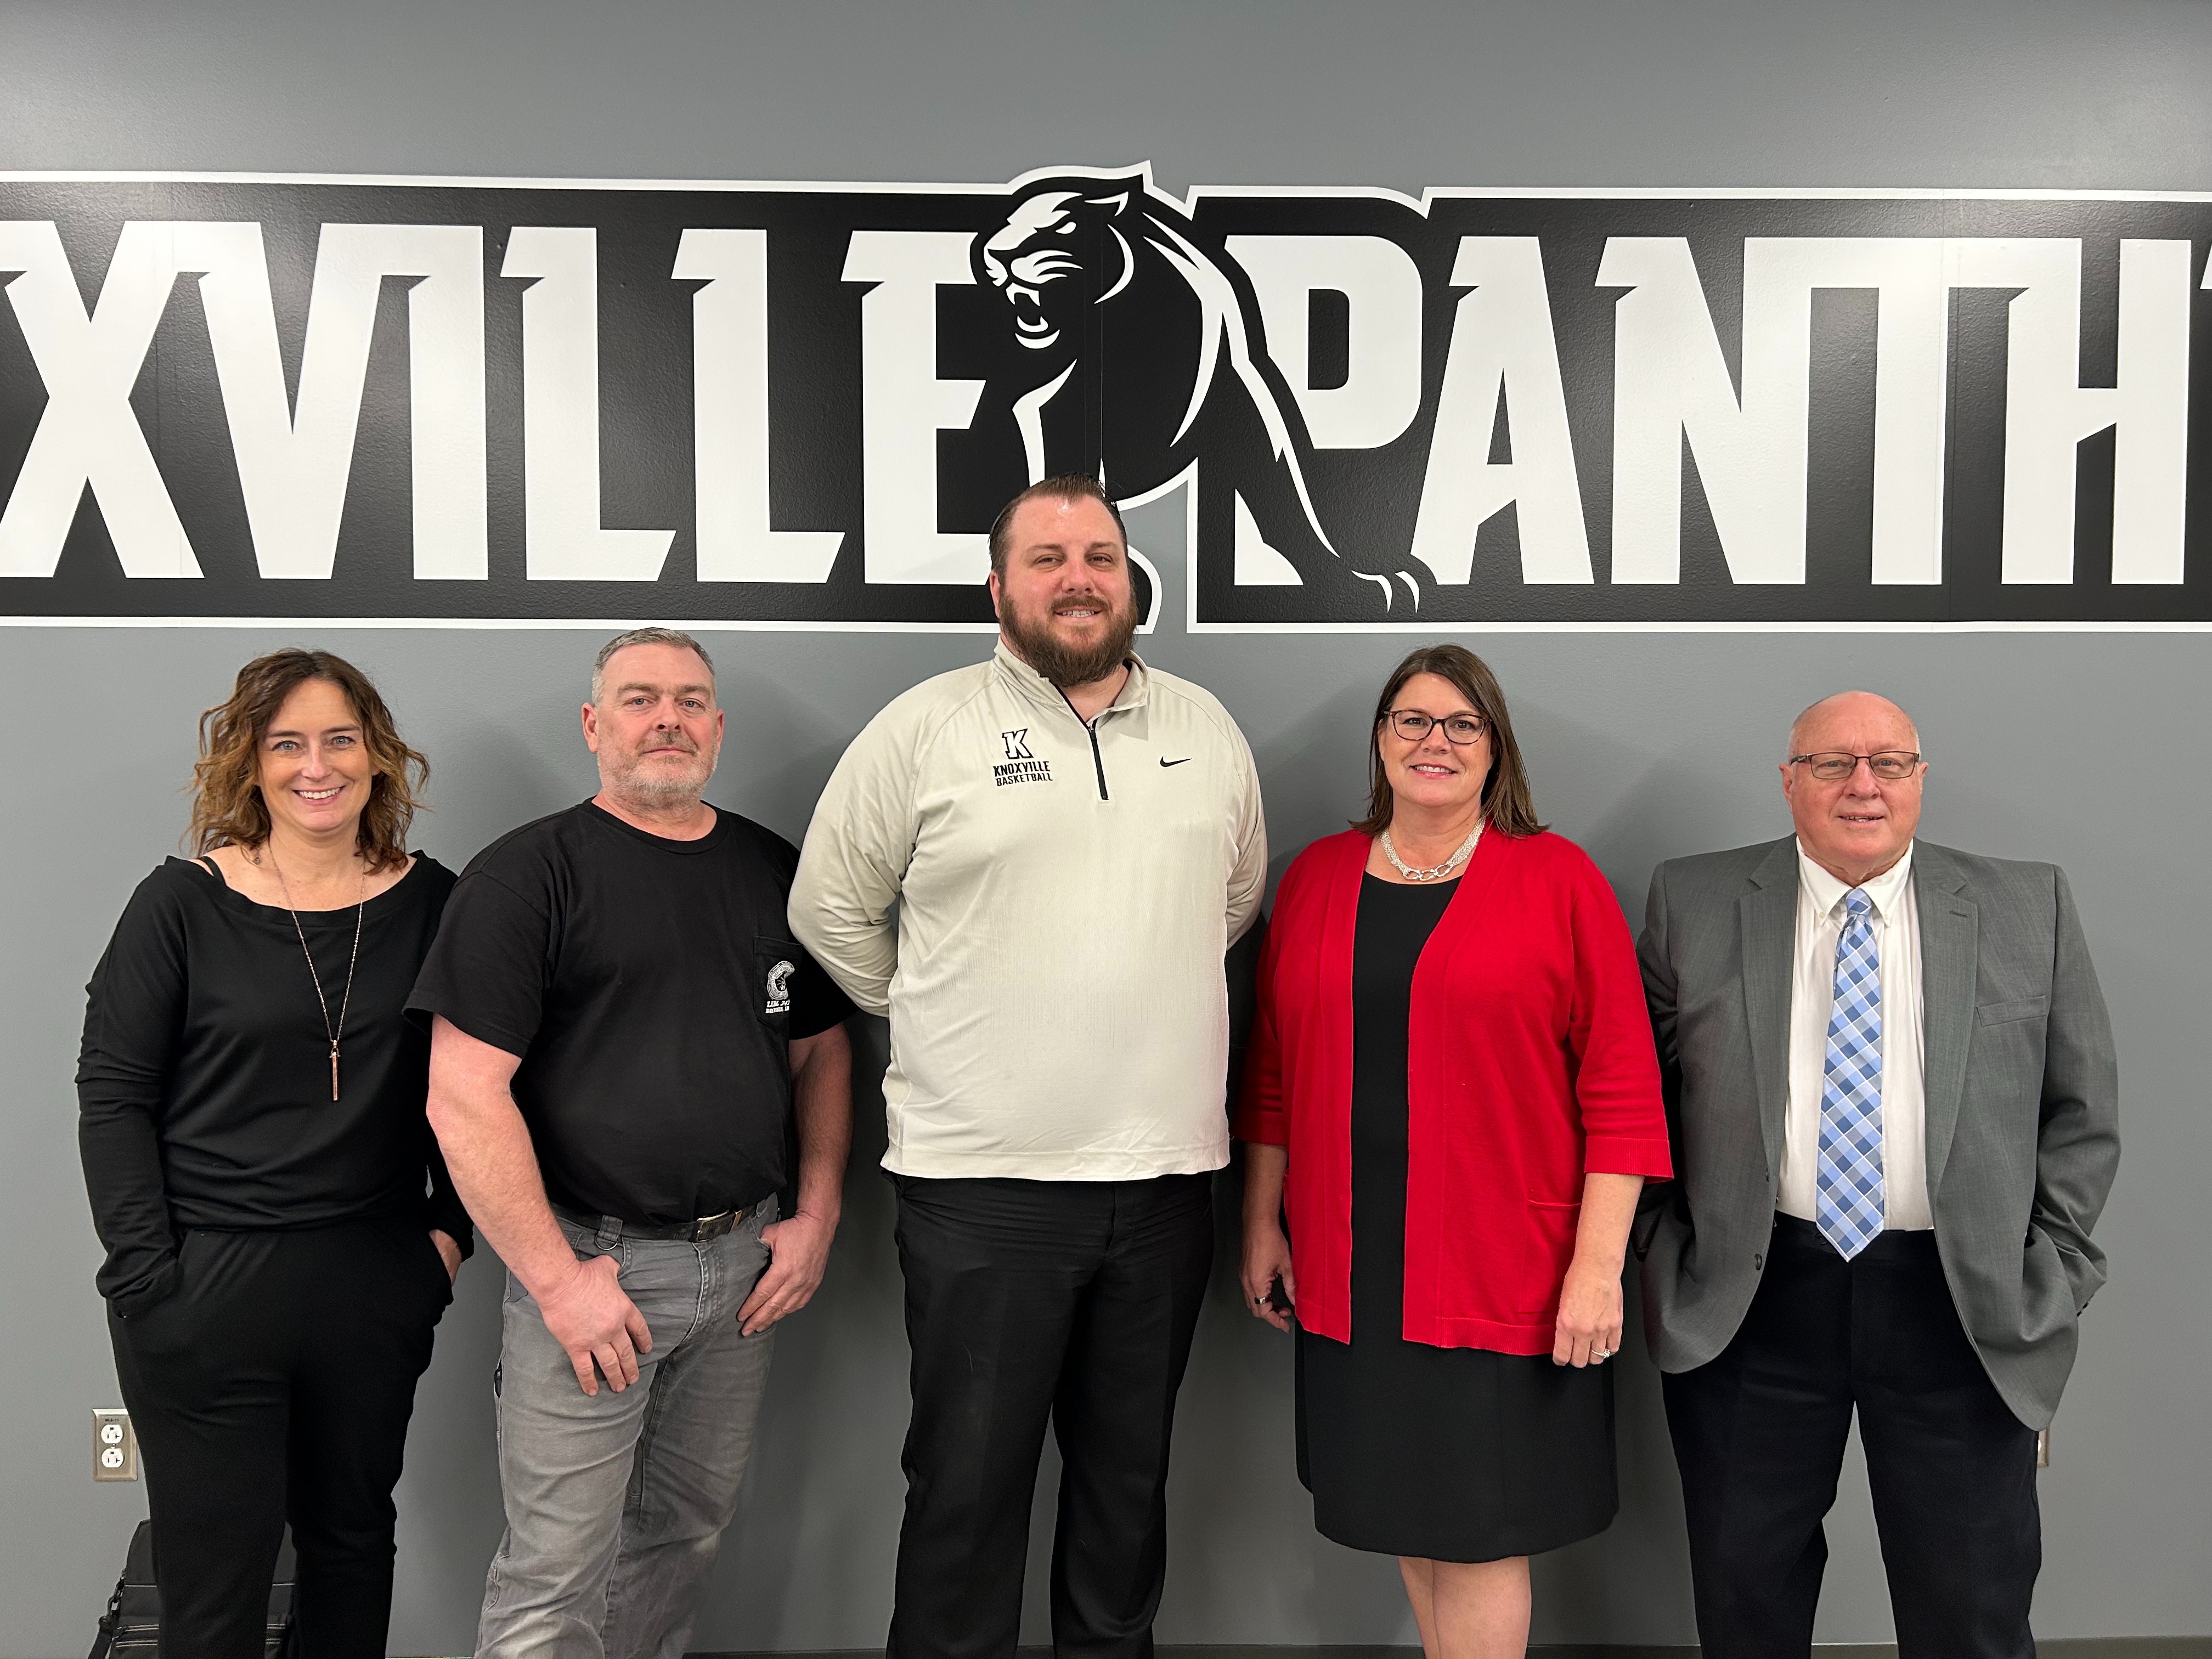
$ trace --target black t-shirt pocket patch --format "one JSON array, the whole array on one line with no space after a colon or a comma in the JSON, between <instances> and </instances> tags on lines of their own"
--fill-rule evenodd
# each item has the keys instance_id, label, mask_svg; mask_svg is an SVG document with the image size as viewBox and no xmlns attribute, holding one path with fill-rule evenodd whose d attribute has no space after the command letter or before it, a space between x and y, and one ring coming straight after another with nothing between
<instances>
[{"instance_id":1,"label":"black t-shirt pocket patch","mask_svg":"<svg viewBox=\"0 0 2212 1659\"><path fill-rule=\"evenodd\" d=\"M755 941L755 974L752 989L757 1016L779 1033L787 1028L792 1005L793 982L804 957L802 950L794 941L759 935Z\"/></svg>"}]
</instances>

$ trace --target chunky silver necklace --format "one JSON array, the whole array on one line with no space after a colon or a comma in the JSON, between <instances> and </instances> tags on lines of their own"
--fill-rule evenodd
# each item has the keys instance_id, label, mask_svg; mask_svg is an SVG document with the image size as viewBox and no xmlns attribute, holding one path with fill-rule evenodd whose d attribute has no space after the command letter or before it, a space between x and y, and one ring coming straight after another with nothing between
<instances>
[{"instance_id":1,"label":"chunky silver necklace","mask_svg":"<svg viewBox=\"0 0 2212 1659\"><path fill-rule=\"evenodd\" d=\"M340 1039L349 1004L350 990L356 967L365 914L367 871L364 866L361 879L361 893L356 909L356 929L337 1021L332 1024L325 993L302 926L271 846L268 848L269 861L278 880L313 983L330 1045L331 1101L339 1100Z\"/></svg>"},{"instance_id":2,"label":"chunky silver necklace","mask_svg":"<svg viewBox=\"0 0 2212 1659\"><path fill-rule=\"evenodd\" d=\"M1380 844L1388 861L1407 882L1429 883L1444 879L1471 854L1483 831L1485 820L1479 817L1473 830L1456 850L1442 864L1423 867L1409 867L1401 859L1395 848L1389 830L1384 828L1380 836Z\"/></svg>"}]
</instances>

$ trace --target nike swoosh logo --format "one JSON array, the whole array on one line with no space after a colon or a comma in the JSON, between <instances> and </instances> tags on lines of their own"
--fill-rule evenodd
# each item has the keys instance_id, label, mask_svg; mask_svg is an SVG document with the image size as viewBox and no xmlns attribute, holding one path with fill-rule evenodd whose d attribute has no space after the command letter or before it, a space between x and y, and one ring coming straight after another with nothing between
<instances>
[{"instance_id":1,"label":"nike swoosh logo","mask_svg":"<svg viewBox=\"0 0 2212 1659\"><path fill-rule=\"evenodd\" d=\"M1159 760L1160 766L1164 769L1186 763L1194 757L1188 757L1178 759L1171 760L1163 757Z\"/></svg>"}]
</instances>

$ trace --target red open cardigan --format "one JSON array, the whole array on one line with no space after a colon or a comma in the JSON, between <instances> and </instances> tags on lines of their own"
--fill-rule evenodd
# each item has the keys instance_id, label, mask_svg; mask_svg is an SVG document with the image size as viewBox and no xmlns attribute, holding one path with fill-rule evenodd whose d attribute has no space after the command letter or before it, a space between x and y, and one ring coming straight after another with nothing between
<instances>
[{"instance_id":1,"label":"red open cardigan","mask_svg":"<svg viewBox=\"0 0 2212 1659\"><path fill-rule=\"evenodd\" d=\"M1610 885L1579 847L1548 832L1519 840L1486 830L1414 969L1410 1016L1404 1338L1426 1345L1534 1355L1552 1352L1560 1286L1575 1248L1583 1175L1591 1171L1669 1176L1668 1139L1649 1020L1630 935ZM1260 969L1259 1006L1235 1128L1241 1139L1289 1147L1286 1197L1303 1327L1322 1336L1350 1340L1353 939L1369 837L1349 831L1309 845L1282 878Z\"/></svg>"}]
</instances>

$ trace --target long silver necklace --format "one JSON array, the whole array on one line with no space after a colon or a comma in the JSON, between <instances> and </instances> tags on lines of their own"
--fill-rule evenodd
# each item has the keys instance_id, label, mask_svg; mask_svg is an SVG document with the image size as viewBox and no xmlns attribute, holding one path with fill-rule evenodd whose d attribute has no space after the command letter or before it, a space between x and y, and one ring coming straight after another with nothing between
<instances>
[{"instance_id":1,"label":"long silver necklace","mask_svg":"<svg viewBox=\"0 0 2212 1659\"><path fill-rule=\"evenodd\" d=\"M1380 843L1388 862L1408 882L1430 883L1444 879L1471 854L1483 831L1485 821L1479 816L1473 830L1455 851L1441 864L1421 867L1409 867L1396 851L1389 830L1385 828L1380 835Z\"/></svg>"},{"instance_id":2,"label":"long silver necklace","mask_svg":"<svg viewBox=\"0 0 2212 1659\"><path fill-rule=\"evenodd\" d=\"M272 843L268 849L270 864L276 875L313 983L330 1046L331 1102L339 1100L340 1039L349 1005L350 990L356 966L365 913L367 869L362 872L360 896L356 908L356 928L339 1013L335 1026L331 1021L324 990L296 909L290 898L288 884L276 860Z\"/></svg>"}]
</instances>

